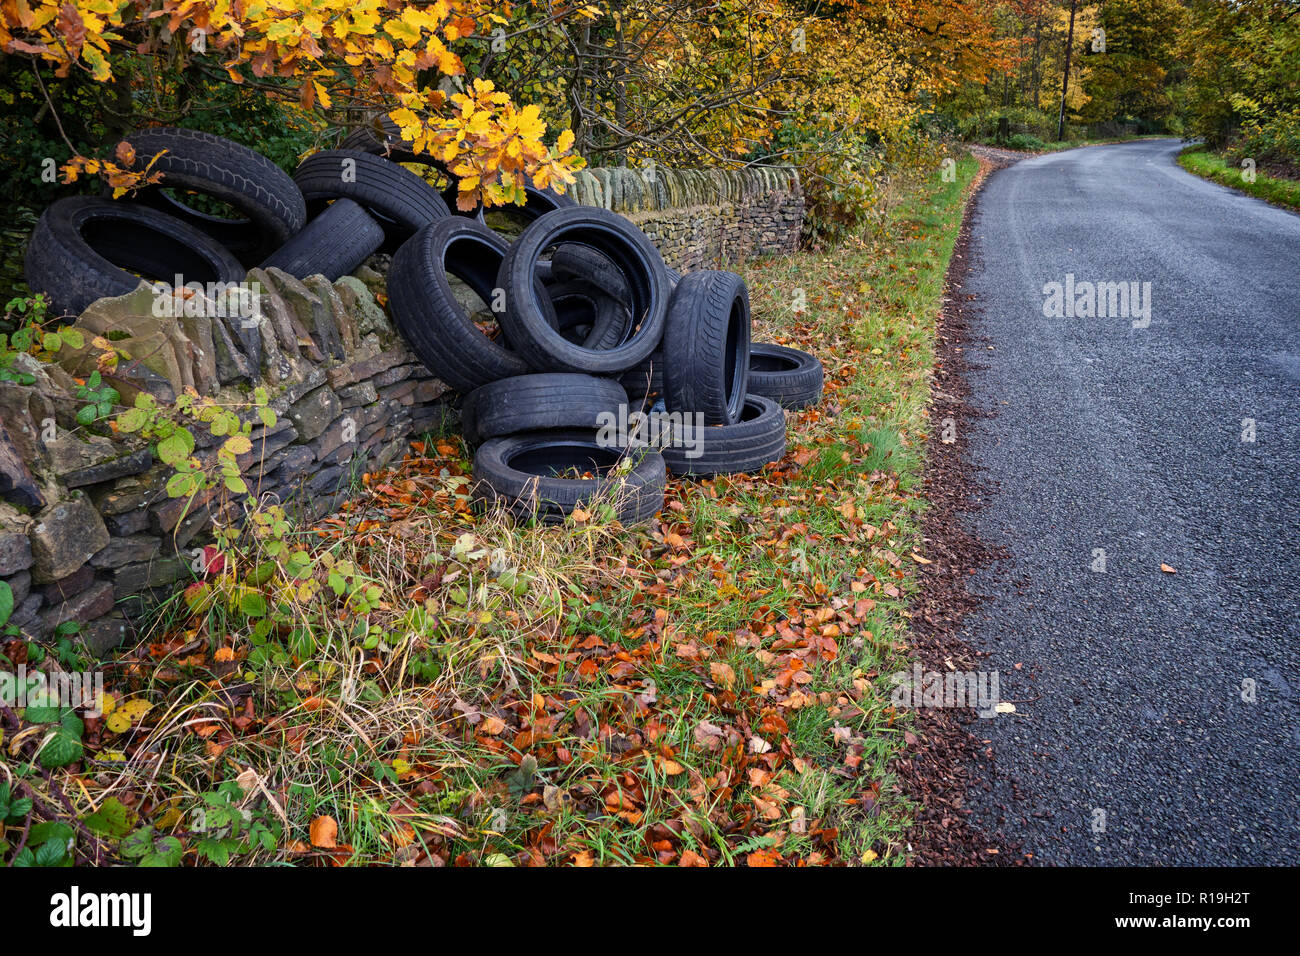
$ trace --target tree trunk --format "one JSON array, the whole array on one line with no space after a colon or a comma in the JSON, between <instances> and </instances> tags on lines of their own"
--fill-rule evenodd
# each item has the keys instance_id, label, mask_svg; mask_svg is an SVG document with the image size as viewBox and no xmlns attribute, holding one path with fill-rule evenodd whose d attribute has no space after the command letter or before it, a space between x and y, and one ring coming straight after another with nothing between
<instances>
[{"instance_id":1,"label":"tree trunk","mask_svg":"<svg viewBox=\"0 0 1300 956\"><path fill-rule=\"evenodd\" d=\"M1064 140L1065 117L1072 49L1076 13L1078 0L1071 0L1070 20L1066 46L1061 100L1057 132L1057 141Z\"/></svg>"}]
</instances>

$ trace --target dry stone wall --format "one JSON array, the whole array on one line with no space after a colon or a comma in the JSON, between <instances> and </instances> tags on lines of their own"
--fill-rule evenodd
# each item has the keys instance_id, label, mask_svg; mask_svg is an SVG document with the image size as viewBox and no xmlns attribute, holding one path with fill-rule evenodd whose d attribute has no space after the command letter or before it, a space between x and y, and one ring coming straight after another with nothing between
<instances>
[{"instance_id":1,"label":"dry stone wall","mask_svg":"<svg viewBox=\"0 0 1300 956\"><path fill-rule=\"evenodd\" d=\"M219 296L194 309L173 298L174 311L159 310L159 291L145 284L129 295L97 301L75 321L89 343L95 335L109 341L124 357L104 378L130 406L142 391L167 404L188 390L245 410L253 387L267 387L277 423L251 432L253 450L239 459L252 496L277 500L308 519L336 510L360 468L383 467L405 452L408 442L447 415L448 388L427 371L400 339L385 312L384 256L333 283L318 275L301 281L276 270L251 270L240 292L253 298L238 305ZM0 383L0 577L13 591L12 623L33 637L47 637L64 621L78 621L88 646L100 653L125 639L145 609L194 577L195 551L216 518L244 503L226 495L188 500L169 497L164 486L173 473L140 438L78 425L78 380L94 371L100 352L89 344L80 350L61 350L55 365L21 354L16 365L34 384ZM671 266L686 271L797 249L804 203L797 175L789 170L699 171L597 169L580 174L574 198L624 214L649 234ZM196 429L196 456L212 456L220 440Z\"/></svg>"},{"instance_id":2,"label":"dry stone wall","mask_svg":"<svg viewBox=\"0 0 1300 956\"><path fill-rule=\"evenodd\" d=\"M360 466L380 468L402 453L411 437L429 429L444 412L445 385L430 374L401 341L380 304L385 283L380 272L364 267L332 284L319 275L300 281L277 270L249 272L246 287L256 296L251 321L206 303L198 315L157 316L158 293L143 283L135 293L94 303L74 324L87 334L103 336L126 356L105 378L129 405L142 390L167 403L189 388L231 408L250 409L249 390L258 384L268 388L277 422L251 432L252 450L239 461L254 496L280 501L291 511L312 519L338 508ZM16 606L10 621L32 636L46 637L67 619L81 622L87 643L98 652L119 642L141 610L194 576L195 549L221 508L239 508L242 502L225 496L169 498L165 486L174 469L156 460L147 443L128 435L95 435L77 423L77 378L93 372L96 353L89 347L60 353L58 365L45 365L23 355L18 361L36 380L34 386L0 383L0 420L25 472L11 482L21 492L0 503L0 578L9 583ZM195 428L198 456L212 455L220 439Z\"/></svg>"},{"instance_id":3,"label":"dry stone wall","mask_svg":"<svg viewBox=\"0 0 1300 956\"><path fill-rule=\"evenodd\" d=\"M616 167L580 171L571 193L578 202L617 211L638 225L656 244L668 265L684 272L704 268L719 268L753 256L787 254L799 248L805 202L797 171L789 168L749 168L738 170L673 170L655 166L635 169Z\"/></svg>"}]
</instances>

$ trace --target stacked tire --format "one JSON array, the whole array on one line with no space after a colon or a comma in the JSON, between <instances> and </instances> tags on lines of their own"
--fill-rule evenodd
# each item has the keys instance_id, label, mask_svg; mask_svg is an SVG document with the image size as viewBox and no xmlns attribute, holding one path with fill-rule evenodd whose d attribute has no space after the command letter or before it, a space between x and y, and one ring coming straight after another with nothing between
<instances>
[{"instance_id":1,"label":"stacked tire","mask_svg":"<svg viewBox=\"0 0 1300 956\"><path fill-rule=\"evenodd\" d=\"M535 218L510 242L477 219L459 218L431 223L404 244L394 257L389 278L390 306L396 326L428 368L462 394L462 423L466 440L475 447L475 494L522 516L551 522L603 502L624 524L649 519L661 508L667 473L700 477L759 470L785 454L785 407L802 407L821 395L821 366L812 355L779 346L751 345L751 311L746 283L735 273L709 270L682 276L667 268L649 238L622 216L595 207L559 206ZM456 288L473 290L477 311Z\"/></svg>"},{"instance_id":2,"label":"stacked tire","mask_svg":"<svg viewBox=\"0 0 1300 956\"><path fill-rule=\"evenodd\" d=\"M478 496L522 516L557 522L577 509L608 507L624 524L647 520L661 509L667 474L702 476L755 471L785 454L785 409L814 403L822 393L822 367L812 355L780 346L752 345L749 291L735 273L709 270L682 276L666 267L650 239L628 220L608 210L581 206L551 190L528 189L510 240L487 225L482 209L458 210L456 177L440 166L448 187L441 192L399 162L422 162L402 144L396 125L383 120L350 134L338 148L309 155L290 176L265 157L231 140L187 129L151 128L128 135L136 169L161 175L130 202L90 197L60 199L44 211L29 244L25 265L31 289L48 294L57 314L79 313L99 298L132 292L141 278L236 283L254 266L337 280L378 251L394 252L387 285L393 323L426 366L461 395L465 436L476 448L474 469Z\"/></svg>"},{"instance_id":3,"label":"stacked tire","mask_svg":"<svg viewBox=\"0 0 1300 956\"><path fill-rule=\"evenodd\" d=\"M278 268L298 278L321 273L332 281L353 271L374 253L386 247L395 249L430 222L452 216L438 190L393 160L357 148L319 152L305 159L291 176L263 155L229 139L189 129L158 126L126 135L134 170L158 175L158 181L138 191L130 201L84 196L59 199L44 210L29 243L25 259L26 278L33 291L46 293L55 315L78 314L98 299L134 291L142 277L170 283L179 275L187 283L231 283L241 281L250 267Z\"/></svg>"}]
</instances>

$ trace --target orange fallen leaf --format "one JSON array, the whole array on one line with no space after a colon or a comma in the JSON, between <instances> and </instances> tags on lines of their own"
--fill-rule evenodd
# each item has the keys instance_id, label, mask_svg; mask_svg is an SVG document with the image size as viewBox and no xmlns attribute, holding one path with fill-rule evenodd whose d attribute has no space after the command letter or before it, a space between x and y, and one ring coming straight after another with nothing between
<instances>
[{"instance_id":1,"label":"orange fallen leaf","mask_svg":"<svg viewBox=\"0 0 1300 956\"><path fill-rule=\"evenodd\" d=\"M1161 571L1169 574L1177 573L1175 568L1164 563L1163 562L1160 566Z\"/></svg>"},{"instance_id":2,"label":"orange fallen leaf","mask_svg":"<svg viewBox=\"0 0 1300 956\"><path fill-rule=\"evenodd\" d=\"M710 674L714 681L722 684L729 689L733 687L736 677L735 672L731 666L723 662L711 662L709 665Z\"/></svg>"},{"instance_id":3,"label":"orange fallen leaf","mask_svg":"<svg viewBox=\"0 0 1300 956\"><path fill-rule=\"evenodd\" d=\"M310 838L312 845L321 848L331 849L337 847L338 824L331 816L320 816L313 820L310 826Z\"/></svg>"}]
</instances>

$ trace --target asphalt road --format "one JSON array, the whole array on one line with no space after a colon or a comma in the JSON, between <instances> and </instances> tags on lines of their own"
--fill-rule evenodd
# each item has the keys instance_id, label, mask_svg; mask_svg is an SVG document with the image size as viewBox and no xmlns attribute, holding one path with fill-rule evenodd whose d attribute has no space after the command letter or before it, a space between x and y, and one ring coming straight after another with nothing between
<instances>
[{"instance_id":1,"label":"asphalt road","mask_svg":"<svg viewBox=\"0 0 1300 956\"><path fill-rule=\"evenodd\" d=\"M1161 140L1087 148L1032 158L991 174L973 228L976 265L964 286L982 309L972 402L998 415L973 427L972 455L990 489L972 522L983 541L1010 550L1011 563L976 577L974 588L992 599L965 621L967 641L992 653L986 666L999 672L1002 699L1015 702L1016 712L977 722L974 730L991 741L997 769L993 792L968 797L977 825L1019 839L1041 862L1063 864L1294 864L1300 861L1300 315L1300 217L1190 175L1175 165L1178 142ZM1070 273L1079 281L1150 282L1150 324L1128 317L1044 317L1045 283L1066 283Z\"/></svg>"}]
</instances>

